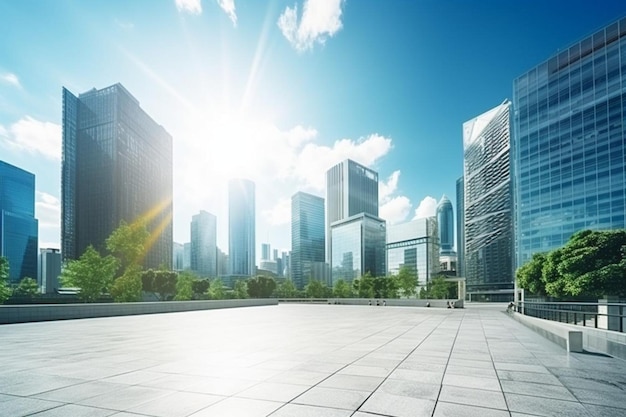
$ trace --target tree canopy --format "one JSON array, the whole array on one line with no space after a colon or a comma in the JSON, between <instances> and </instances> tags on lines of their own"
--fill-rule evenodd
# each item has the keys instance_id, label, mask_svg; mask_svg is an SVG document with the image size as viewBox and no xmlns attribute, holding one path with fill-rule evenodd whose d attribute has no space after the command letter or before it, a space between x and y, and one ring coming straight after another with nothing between
<instances>
[{"instance_id":1,"label":"tree canopy","mask_svg":"<svg viewBox=\"0 0 626 417\"><path fill-rule=\"evenodd\" d=\"M329 290L327 286L319 280L314 279L310 279L308 284L305 287L305 293L308 298L324 298L329 296Z\"/></svg>"},{"instance_id":2,"label":"tree canopy","mask_svg":"<svg viewBox=\"0 0 626 417\"><path fill-rule=\"evenodd\" d=\"M39 287L36 280L30 277L26 277L21 280L16 288L15 287L14 293L19 296L28 297L32 298L39 294Z\"/></svg>"},{"instance_id":3,"label":"tree canopy","mask_svg":"<svg viewBox=\"0 0 626 417\"><path fill-rule=\"evenodd\" d=\"M8 259L4 257L0 256L0 304L7 300L11 294L11 289L8 283L9 271L9 266Z\"/></svg>"},{"instance_id":4,"label":"tree canopy","mask_svg":"<svg viewBox=\"0 0 626 417\"><path fill-rule=\"evenodd\" d=\"M353 296L353 291L351 287L347 282L342 279L340 279L335 282L333 289L333 296L337 298L349 298Z\"/></svg>"},{"instance_id":5,"label":"tree canopy","mask_svg":"<svg viewBox=\"0 0 626 417\"><path fill-rule=\"evenodd\" d=\"M115 258L109 255L102 257L90 244L80 258L69 262L62 272L61 277L61 281L64 286L81 288L78 294L79 299L86 302L94 302L98 300L102 294L108 292L114 280L116 270L118 266Z\"/></svg>"},{"instance_id":6,"label":"tree canopy","mask_svg":"<svg viewBox=\"0 0 626 417\"><path fill-rule=\"evenodd\" d=\"M288 279L279 284L276 289L276 295L280 298L293 298L298 296L298 291L295 286L292 280Z\"/></svg>"},{"instance_id":7,"label":"tree canopy","mask_svg":"<svg viewBox=\"0 0 626 417\"><path fill-rule=\"evenodd\" d=\"M400 269L396 278L398 289L402 296L409 298L417 295L417 288L419 284L418 275L417 271L405 265L403 265Z\"/></svg>"},{"instance_id":8,"label":"tree canopy","mask_svg":"<svg viewBox=\"0 0 626 417\"><path fill-rule=\"evenodd\" d=\"M248 295L252 298L269 298L272 294L276 287L276 282L273 278L260 275L247 280L247 285Z\"/></svg>"},{"instance_id":9,"label":"tree canopy","mask_svg":"<svg viewBox=\"0 0 626 417\"><path fill-rule=\"evenodd\" d=\"M114 230L106 240L106 246L110 253L119 260L122 271L122 275L128 266L141 264L145 251L147 241L149 237L149 233L144 222L139 221L129 224L122 220L118 228Z\"/></svg>"}]
</instances>

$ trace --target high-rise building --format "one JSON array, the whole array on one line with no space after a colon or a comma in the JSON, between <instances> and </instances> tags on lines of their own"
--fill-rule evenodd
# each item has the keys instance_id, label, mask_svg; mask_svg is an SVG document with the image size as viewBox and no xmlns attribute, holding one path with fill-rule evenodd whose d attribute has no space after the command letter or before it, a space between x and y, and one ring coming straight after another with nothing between
<instances>
[{"instance_id":1,"label":"high-rise building","mask_svg":"<svg viewBox=\"0 0 626 417\"><path fill-rule=\"evenodd\" d=\"M369 272L373 277L386 275L386 225L385 220L366 213L361 213L333 223L331 227L332 250L331 261L331 286L340 279L350 283Z\"/></svg>"},{"instance_id":2,"label":"high-rise building","mask_svg":"<svg viewBox=\"0 0 626 417\"><path fill-rule=\"evenodd\" d=\"M39 265L38 284L43 294L53 294L60 287L59 282L59 278L61 274L61 269L62 261L60 251L59 249L49 248L42 248L40 251Z\"/></svg>"},{"instance_id":3,"label":"high-rise building","mask_svg":"<svg viewBox=\"0 0 626 417\"><path fill-rule=\"evenodd\" d=\"M256 243L255 236L255 185L252 181L244 179L233 179L229 181L229 249L230 275L235 276L251 276L255 275L256 266L255 247Z\"/></svg>"},{"instance_id":4,"label":"high-rise building","mask_svg":"<svg viewBox=\"0 0 626 417\"><path fill-rule=\"evenodd\" d=\"M390 225L387 229L386 249L387 253L387 274L392 275L397 275L401 267L405 266L417 273L420 287L424 286L435 276L440 272L440 249L437 217L419 218L406 223Z\"/></svg>"},{"instance_id":5,"label":"high-rise building","mask_svg":"<svg viewBox=\"0 0 626 417\"><path fill-rule=\"evenodd\" d=\"M326 260L331 263L332 250L331 225L336 222L361 213L365 213L377 217L379 212L378 199L378 173L351 160L344 160L327 171L326 178Z\"/></svg>"},{"instance_id":6,"label":"high-rise building","mask_svg":"<svg viewBox=\"0 0 626 417\"><path fill-rule=\"evenodd\" d=\"M465 277L465 239L464 216L465 209L464 208L464 179L462 175L456 182L456 194L457 216L456 220L457 230L456 238L457 264L457 276L461 277Z\"/></svg>"},{"instance_id":7,"label":"high-rise building","mask_svg":"<svg viewBox=\"0 0 626 417\"><path fill-rule=\"evenodd\" d=\"M501 301L510 301L513 296L513 237L510 150L510 102L505 100L502 104L463 124L464 162L464 190L465 272L467 290L470 300Z\"/></svg>"},{"instance_id":8,"label":"high-rise building","mask_svg":"<svg viewBox=\"0 0 626 417\"><path fill-rule=\"evenodd\" d=\"M7 258L9 265L9 282L16 284L23 278L28 277L35 279L38 275L38 222L35 218L35 175L5 162L0 161L0 256Z\"/></svg>"},{"instance_id":9,"label":"high-rise building","mask_svg":"<svg viewBox=\"0 0 626 417\"><path fill-rule=\"evenodd\" d=\"M261 260L271 260L270 255L271 251L271 247L269 243L262 243L261 246L261 250L262 254L261 256Z\"/></svg>"},{"instance_id":10,"label":"high-rise building","mask_svg":"<svg viewBox=\"0 0 626 417\"><path fill-rule=\"evenodd\" d=\"M191 242L187 242L183 244L183 270L190 270L191 268Z\"/></svg>"},{"instance_id":11,"label":"high-rise building","mask_svg":"<svg viewBox=\"0 0 626 417\"><path fill-rule=\"evenodd\" d=\"M314 263L325 263L325 234L324 211L324 199L304 192L296 192L291 199L291 277L296 288L301 289L312 279L321 280L329 275L327 274L322 277L315 274Z\"/></svg>"},{"instance_id":12,"label":"high-rise building","mask_svg":"<svg viewBox=\"0 0 626 417\"><path fill-rule=\"evenodd\" d=\"M106 238L124 221L131 223L138 221L145 222L151 235L149 248L144 259L144 266L154 268L161 266L172 267L172 137L141 109L138 101L119 83L100 90L93 89L77 96L63 87L62 216L61 223L62 253L63 259L77 259L90 244L100 250L104 249Z\"/></svg>"},{"instance_id":13,"label":"high-rise building","mask_svg":"<svg viewBox=\"0 0 626 417\"><path fill-rule=\"evenodd\" d=\"M173 263L172 267L174 271L184 271L184 244L173 242Z\"/></svg>"},{"instance_id":14,"label":"high-rise building","mask_svg":"<svg viewBox=\"0 0 626 417\"><path fill-rule=\"evenodd\" d=\"M454 217L453 208L451 203L447 196L443 195L443 196L438 205L437 210L437 216L439 235L440 251L441 255L450 255L454 254Z\"/></svg>"},{"instance_id":15,"label":"high-rise building","mask_svg":"<svg viewBox=\"0 0 626 417\"><path fill-rule=\"evenodd\" d=\"M516 267L524 265L534 253L549 251L565 244L572 234L583 229L616 229L625 227L626 187L626 126L625 122L626 92L626 17L564 48L515 80L513 97L515 110L513 152L515 201Z\"/></svg>"},{"instance_id":16,"label":"high-rise building","mask_svg":"<svg viewBox=\"0 0 626 417\"><path fill-rule=\"evenodd\" d=\"M190 230L191 242L191 270L202 277L217 277L217 248L216 241L217 225L216 216L208 212L202 210L197 214L192 216L192 220Z\"/></svg>"}]
</instances>

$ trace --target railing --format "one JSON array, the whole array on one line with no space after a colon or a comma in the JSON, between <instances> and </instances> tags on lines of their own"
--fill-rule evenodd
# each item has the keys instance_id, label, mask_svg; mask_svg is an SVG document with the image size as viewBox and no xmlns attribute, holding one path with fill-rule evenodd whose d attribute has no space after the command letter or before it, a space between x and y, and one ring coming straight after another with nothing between
<instances>
[{"instance_id":1,"label":"railing","mask_svg":"<svg viewBox=\"0 0 626 417\"><path fill-rule=\"evenodd\" d=\"M529 316L548 320L577 325L621 332L625 332L626 328L626 303L619 303L607 302L603 303L561 302L519 302L513 307L517 312Z\"/></svg>"}]
</instances>

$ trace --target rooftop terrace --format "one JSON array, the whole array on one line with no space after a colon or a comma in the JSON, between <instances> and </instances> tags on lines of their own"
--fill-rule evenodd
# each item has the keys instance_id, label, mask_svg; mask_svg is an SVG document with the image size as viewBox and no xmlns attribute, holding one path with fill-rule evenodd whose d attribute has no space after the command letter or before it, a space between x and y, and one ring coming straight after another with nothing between
<instances>
[{"instance_id":1,"label":"rooftop terrace","mask_svg":"<svg viewBox=\"0 0 626 417\"><path fill-rule=\"evenodd\" d=\"M569 353L503 314L503 306L474 306L464 309L451 309L326 305L280 305L219 310L5 325L0 326L0 415L49 417L158 416L169 417L270 416L274 417L475 416L626 416L626 361L594 354Z\"/></svg>"}]
</instances>

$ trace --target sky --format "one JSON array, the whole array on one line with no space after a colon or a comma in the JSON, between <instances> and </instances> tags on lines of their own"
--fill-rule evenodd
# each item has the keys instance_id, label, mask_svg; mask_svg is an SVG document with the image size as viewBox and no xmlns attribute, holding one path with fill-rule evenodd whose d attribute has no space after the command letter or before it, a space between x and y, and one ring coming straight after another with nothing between
<instances>
[{"instance_id":1,"label":"sky","mask_svg":"<svg viewBox=\"0 0 626 417\"><path fill-rule=\"evenodd\" d=\"M513 80L554 53L626 14L624 0L447 0L130 0L0 0L0 159L36 174L36 216L39 220L40 247L60 247L60 207L62 86L77 95L95 87L99 89L119 82L137 98L144 110L173 136L174 208L174 242L188 242L191 217L202 209L217 215L219 248L228 251L227 179L243 177L256 182L256 223L257 259L263 242L280 251L290 249L290 197L299 190L324 197L325 171L347 157L375 169L379 175L380 216L393 224L435 214L436 204L445 193L456 209L456 181L463 173L462 124L511 98Z\"/></svg>"}]
</instances>

